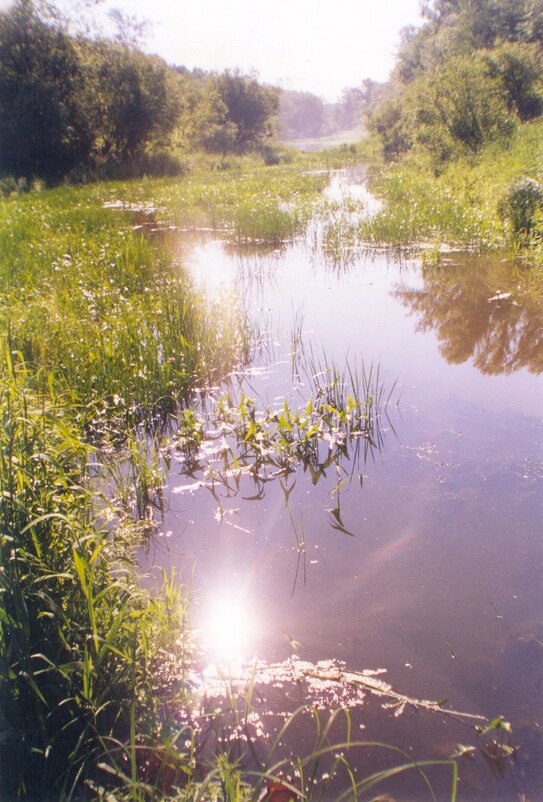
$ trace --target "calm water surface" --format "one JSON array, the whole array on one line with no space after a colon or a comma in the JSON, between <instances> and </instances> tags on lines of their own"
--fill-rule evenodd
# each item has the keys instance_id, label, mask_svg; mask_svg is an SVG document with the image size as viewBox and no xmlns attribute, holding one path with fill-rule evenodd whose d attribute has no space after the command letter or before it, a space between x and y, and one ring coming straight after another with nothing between
<instances>
[{"instance_id":1,"label":"calm water surface","mask_svg":"<svg viewBox=\"0 0 543 802\"><path fill-rule=\"evenodd\" d=\"M176 566L187 581L193 566L194 623L209 663L252 657L274 665L296 653L302 661L340 660L345 670L386 669L382 677L399 692L424 699L447 700L452 708L493 717L500 714L513 723L513 742L523 748L502 780L479 757L462 767L461 800L543 800L542 696L543 690L543 376L543 308L530 290L526 271L501 258L447 253L438 266L424 267L418 258L398 260L379 252L352 251L343 262L325 256L311 238L272 250L257 246L237 247L210 233L171 233L168 238L175 257L189 265L196 282L212 297L225 290L243 296L255 325L263 334L263 344L241 386L261 406L300 405L308 395L307 380L292 378L292 336L297 332L307 350L343 366L347 353L351 364L380 366L380 377L392 397L381 423L382 447L366 460L355 455L344 467L353 477L340 490L341 521L351 535L334 528L338 480L348 475L331 467L316 485L302 467L286 480L266 482L259 497L249 477L242 480L238 493L217 487L218 498L185 474L181 457L173 466L166 493L169 506L163 533L151 551L156 564ZM473 743L473 723L459 724L435 713L407 710L398 717L370 697L353 702L354 737L396 743L416 757L446 757L457 742ZM431 799L421 780L412 775L390 789L401 800ZM446 798L448 774L431 774L438 798ZM348 177L335 175L329 192L336 197L348 183ZM360 756L359 771L380 768L380 759ZM310 728L300 725L295 746L311 744ZM254 701L272 705L263 690ZM284 690L292 708L297 694Z\"/></svg>"}]
</instances>

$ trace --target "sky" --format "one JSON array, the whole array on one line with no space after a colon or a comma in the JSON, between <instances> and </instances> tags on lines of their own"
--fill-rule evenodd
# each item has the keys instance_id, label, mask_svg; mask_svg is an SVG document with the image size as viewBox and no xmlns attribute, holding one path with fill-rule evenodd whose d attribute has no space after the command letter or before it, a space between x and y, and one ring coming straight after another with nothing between
<instances>
[{"instance_id":1,"label":"sky","mask_svg":"<svg viewBox=\"0 0 543 802\"><path fill-rule=\"evenodd\" d=\"M419 0L144 0L143 0L101 0L102 11L115 7L152 23L143 49L159 54L170 63L209 70L239 69L243 72L256 71L261 81L292 89L310 91L332 101L339 97L343 88L358 85L365 78L381 81L386 79L392 68L401 28L410 24L420 24ZM76 14L79 0L60 0L58 4ZM0 0L0 8L7 5L8 0Z\"/></svg>"}]
</instances>

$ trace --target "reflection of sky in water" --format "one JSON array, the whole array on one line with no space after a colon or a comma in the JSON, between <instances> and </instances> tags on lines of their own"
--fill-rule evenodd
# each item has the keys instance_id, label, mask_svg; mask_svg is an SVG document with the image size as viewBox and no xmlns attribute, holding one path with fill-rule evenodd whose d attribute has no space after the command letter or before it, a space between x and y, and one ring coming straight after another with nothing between
<instances>
[{"instance_id":1,"label":"reflection of sky in water","mask_svg":"<svg viewBox=\"0 0 543 802\"><path fill-rule=\"evenodd\" d=\"M371 216L377 213L382 207L382 203L374 196L369 192L365 178L365 170L362 168L352 168L349 170L342 170L332 173L330 182L323 192L323 196L329 201L340 203L346 200L353 200L363 204L365 215Z\"/></svg>"},{"instance_id":2,"label":"reflection of sky in water","mask_svg":"<svg viewBox=\"0 0 543 802\"><path fill-rule=\"evenodd\" d=\"M152 557L157 563L194 571L194 621L217 650L208 659L221 665L240 654L274 663L286 660L295 648L304 661L341 660L352 672L384 666L395 689L416 697L447 699L453 707L492 716L502 713L513 722L516 741L526 745L517 767L528 779L514 773L488 795L488 776L470 769L470 799L515 799L517 789L529 789L532 802L543 785L541 742L532 721L540 722L543 663L543 549L541 542L543 460L542 377L533 367L538 364L538 307L516 288L511 299L520 307L493 309L495 293L511 291L499 261L461 257L431 271L412 261L399 266L378 255L359 255L346 271L332 270L301 241L274 253L258 247L234 248L201 234L190 252L191 270L209 293L223 287L243 292L252 316L271 330L266 345L242 387L261 404L302 404L309 387L293 380L290 352L294 317L306 343L342 364L346 353L380 367L387 388L397 381L389 422L383 419L383 449L357 468L354 480L341 491L341 519L354 538L332 529L333 490L341 477L332 465L316 485L300 467L290 478L266 482L258 501L251 477L242 475L238 488L215 485L212 492L200 473L187 478L181 460L174 463L166 494L170 505L164 528L174 534L155 542ZM462 731L451 733L436 721L417 730L412 721L391 724L365 709L356 725L367 726L369 737L400 739L424 755L463 739ZM444 358L450 351L464 356L452 364ZM510 364L513 344L515 371L499 372ZM492 372L473 366L493 364Z\"/></svg>"}]
</instances>

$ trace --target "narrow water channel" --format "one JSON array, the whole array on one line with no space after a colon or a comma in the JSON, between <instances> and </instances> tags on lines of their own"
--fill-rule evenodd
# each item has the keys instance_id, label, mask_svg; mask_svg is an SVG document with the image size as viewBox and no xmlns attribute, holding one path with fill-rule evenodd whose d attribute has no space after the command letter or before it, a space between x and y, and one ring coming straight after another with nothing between
<instances>
[{"instance_id":1,"label":"narrow water channel","mask_svg":"<svg viewBox=\"0 0 543 802\"><path fill-rule=\"evenodd\" d=\"M301 467L289 476L256 484L247 476L237 485L209 487L199 474L188 476L181 455L173 464L166 491L167 509L163 532L150 549L153 563L175 568L192 587L195 635L207 664L277 666L292 658L322 680L319 688L304 688L314 701L350 705L354 737L396 744L416 758L444 758L460 743L474 743L474 724L406 706L383 710L383 700L359 693L334 680L342 672L387 669L377 676L400 693L420 699L445 700L451 708L493 718L501 713L512 725L518 755L501 778L499 768L480 754L461 765L460 800L543 800L542 696L543 686L543 305L530 289L529 270L498 256L445 253L438 265L424 265L421 259L359 249L337 259L317 248L312 236L272 249L259 245L237 246L210 232L169 232L168 241L175 258L189 266L196 282L211 296L241 296L263 341L252 365L238 383L260 409L307 404L314 364L372 370L389 402L379 419L379 432L372 449L350 447L339 470L332 464L318 475ZM266 690L255 685L254 706L263 715L296 707L299 690L275 673ZM431 799L424 782L411 774L386 787L399 800ZM359 200L368 198L363 185L349 191L349 175L334 175L331 193L354 192ZM451 776L437 771L430 776L438 799L446 799ZM380 759L361 749L359 772L381 768ZM295 733L296 746L311 744L311 726L305 721Z\"/></svg>"}]
</instances>

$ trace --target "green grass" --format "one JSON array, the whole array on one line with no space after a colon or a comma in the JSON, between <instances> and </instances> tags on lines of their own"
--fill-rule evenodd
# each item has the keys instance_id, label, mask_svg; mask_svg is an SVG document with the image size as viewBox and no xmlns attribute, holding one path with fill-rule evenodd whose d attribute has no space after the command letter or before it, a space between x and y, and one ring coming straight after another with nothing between
<instances>
[{"instance_id":1,"label":"green grass","mask_svg":"<svg viewBox=\"0 0 543 802\"><path fill-rule=\"evenodd\" d=\"M64 189L13 199L0 204L0 322L3 346L19 352L30 371L46 370L64 383L73 400L100 415L106 407L133 417L144 416L187 396L198 381L212 381L247 359L251 339L242 310L233 302L211 305L198 295L182 268L174 269L159 241L152 242L119 221L113 211L83 197L78 190ZM215 328L205 324L210 315L218 322Z\"/></svg>"},{"instance_id":2,"label":"green grass","mask_svg":"<svg viewBox=\"0 0 543 802\"><path fill-rule=\"evenodd\" d=\"M384 209L373 219L363 224L360 236L364 241L409 245L422 242L441 243L463 247L475 246L484 249L506 247L515 249L516 245L506 223L499 218L498 205L512 182L522 174L541 181L543 177L541 143L543 139L543 121L533 121L519 126L507 147L497 142L489 145L476 156L449 162L440 174L436 175L428 158L419 153L410 154L400 162L374 171L372 189L384 202ZM533 243L536 252L542 248L540 240Z\"/></svg>"},{"instance_id":3,"label":"green grass","mask_svg":"<svg viewBox=\"0 0 543 802\"><path fill-rule=\"evenodd\" d=\"M194 288L181 265L173 265L159 238L146 238L134 228L136 209L143 207L168 224L225 228L235 239L274 243L302 234L328 177L317 169L357 158L353 149L322 156L300 157L295 163L266 168L249 159L236 161L226 170L197 165L187 178L122 182L35 192L0 200L0 393L3 417L0 432L0 764L11 769L0 778L2 799L70 800L84 788L90 798L108 800L202 800L256 800L266 781L284 767L272 752L257 776L216 747L209 767L195 762L195 732L188 723L181 725L175 713L190 706L185 674L191 659L187 594L173 576L143 584L137 556L153 529L154 510L159 507L168 454L161 436L164 412L194 452L204 436L205 424L188 406L194 389L215 382L249 359L253 340L244 311L226 297L211 305ZM378 409L382 399L378 378L348 367L342 369L303 351L297 332L293 333L293 372L306 372L311 394L304 409L258 410L248 398L235 407L227 397L217 406L217 413L232 420L230 461L257 471L272 449L275 462L282 470L320 465L319 449L327 439L332 461L350 444L371 448L379 446ZM320 740L310 756L298 758L298 771L308 773L332 747ZM304 800L318 799L324 788L302 783ZM353 798L392 774L387 774L353 787ZM130 208L104 208L113 201Z\"/></svg>"},{"instance_id":4,"label":"green grass","mask_svg":"<svg viewBox=\"0 0 543 802\"><path fill-rule=\"evenodd\" d=\"M142 587L136 568L136 552L146 535L139 519L99 490L95 475L102 455L84 440L70 401L58 394L49 376L41 394L19 357L4 365L1 397L3 418L0 433L0 556L2 567L0 582L1 745L0 764L10 770L1 772L1 798L69 799L86 778L96 776L100 762L111 770L136 774L141 749L164 750L177 727L166 713L174 696L182 706L186 696L182 680L186 643L180 643L178 634L186 629L187 600L175 582L165 578L160 591L153 595ZM157 683L167 657L180 678L175 688ZM167 753L166 763L182 761L173 746Z\"/></svg>"},{"instance_id":5,"label":"green grass","mask_svg":"<svg viewBox=\"0 0 543 802\"><path fill-rule=\"evenodd\" d=\"M228 230L232 237L239 240L254 240L275 243L301 233L311 213L313 203L327 182L326 174L311 174L303 170L304 160L300 156L295 163L266 167L249 158L235 159L228 168L210 170L207 166L199 164L184 179L147 179L136 182L118 182L104 183L77 190L84 197L98 206L103 203L119 201L139 205L150 204L157 209L157 216L171 223L197 227L210 227ZM308 166L315 163L308 158Z\"/></svg>"}]
</instances>

